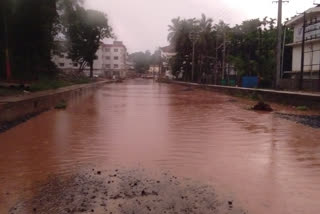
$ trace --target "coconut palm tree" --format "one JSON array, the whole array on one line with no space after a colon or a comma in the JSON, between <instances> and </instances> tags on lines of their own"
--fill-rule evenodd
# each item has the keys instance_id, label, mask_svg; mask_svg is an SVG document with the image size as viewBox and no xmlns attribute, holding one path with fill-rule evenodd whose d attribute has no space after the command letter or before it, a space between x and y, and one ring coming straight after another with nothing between
<instances>
[{"instance_id":1,"label":"coconut palm tree","mask_svg":"<svg viewBox=\"0 0 320 214\"><path fill-rule=\"evenodd\" d=\"M181 29L182 19L181 21L180 17L176 17L178 18L175 18L171 20L172 24L167 26L170 28L169 29L169 33L167 39L171 44L175 42L179 36L179 32Z\"/></svg>"}]
</instances>

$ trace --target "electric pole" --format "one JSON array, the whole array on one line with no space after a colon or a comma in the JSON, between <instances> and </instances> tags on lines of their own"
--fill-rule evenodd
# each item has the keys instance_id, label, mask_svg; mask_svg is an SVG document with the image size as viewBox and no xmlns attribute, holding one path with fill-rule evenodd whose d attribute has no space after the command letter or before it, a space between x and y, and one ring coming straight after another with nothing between
<instances>
[{"instance_id":1,"label":"electric pole","mask_svg":"<svg viewBox=\"0 0 320 214\"><path fill-rule=\"evenodd\" d=\"M222 63L222 80L226 79L225 78L225 74L226 60L226 34L224 31L223 38L223 54L222 58L223 56Z\"/></svg>"},{"instance_id":2,"label":"electric pole","mask_svg":"<svg viewBox=\"0 0 320 214\"><path fill-rule=\"evenodd\" d=\"M197 32L193 31L194 32L191 32L189 36L191 41L192 41L192 74L191 79L192 83L194 81L195 65L195 49L196 43L199 38L199 34Z\"/></svg>"},{"instance_id":3,"label":"electric pole","mask_svg":"<svg viewBox=\"0 0 320 214\"><path fill-rule=\"evenodd\" d=\"M194 80L194 76L195 68L195 44L196 42L194 38L192 42L193 42L192 58L192 79L191 77L193 83Z\"/></svg>"},{"instance_id":4,"label":"electric pole","mask_svg":"<svg viewBox=\"0 0 320 214\"><path fill-rule=\"evenodd\" d=\"M289 1L279 0L274 2L278 3L278 15L277 22L278 20L277 29L277 61L275 77L275 87L278 88L279 88L280 84L281 74L281 69L282 47L282 6L284 2L288 2Z\"/></svg>"},{"instance_id":5,"label":"electric pole","mask_svg":"<svg viewBox=\"0 0 320 214\"><path fill-rule=\"evenodd\" d=\"M303 29L302 36L302 41L301 45L302 43L301 52L301 67L299 83L299 89L302 90L303 88L303 83L304 67L304 60L305 56L304 58L305 50L305 41L306 25L306 12L304 12L303 15L303 24L302 29L303 27L302 31Z\"/></svg>"}]
</instances>

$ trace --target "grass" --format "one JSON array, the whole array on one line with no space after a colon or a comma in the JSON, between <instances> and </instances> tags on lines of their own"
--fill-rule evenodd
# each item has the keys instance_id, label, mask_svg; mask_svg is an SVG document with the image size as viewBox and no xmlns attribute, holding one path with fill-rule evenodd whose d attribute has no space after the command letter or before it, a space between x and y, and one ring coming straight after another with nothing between
<instances>
[{"instance_id":1,"label":"grass","mask_svg":"<svg viewBox=\"0 0 320 214\"><path fill-rule=\"evenodd\" d=\"M307 111L310 109L306 106L297 106L296 109L300 111Z\"/></svg>"},{"instance_id":2,"label":"grass","mask_svg":"<svg viewBox=\"0 0 320 214\"><path fill-rule=\"evenodd\" d=\"M52 79L43 79L33 83L30 87L30 91L34 92L37 91L41 91L53 89L57 89L63 87L69 86L77 84L86 84L92 82L92 81L90 78L86 77L80 77L70 80Z\"/></svg>"},{"instance_id":3,"label":"grass","mask_svg":"<svg viewBox=\"0 0 320 214\"><path fill-rule=\"evenodd\" d=\"M232 94L232 96L240 98L251 99L249 100L257 101L261 99L261 96L255 93L244 94L242 93L234 93L236 94Z\"/></svg>"},{"instance_id":4,"label":"grass","mask_svg":"<svg viewBox=\"0 0 320 214\"><path fill-rule=\"evenodd\" d=\"M41 91L46 90L55 89L68 86L72 84L62 80L41 80L36 82L30 85L30 91L34 92L37 91Z\"/></svg>"}]
</instances>

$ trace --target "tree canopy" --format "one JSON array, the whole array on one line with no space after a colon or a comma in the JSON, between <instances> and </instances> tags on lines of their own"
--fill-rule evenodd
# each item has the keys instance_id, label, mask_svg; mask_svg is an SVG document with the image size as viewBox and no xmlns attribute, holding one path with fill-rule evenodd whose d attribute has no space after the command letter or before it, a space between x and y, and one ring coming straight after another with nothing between
<instances>
[{"instance_id":1,"label":"tree canopy","mask_svg":"<svg viewBox=\"0 0 320 214\"><path fill-rule=\"evenodd\" d=\"M57 49L55 41L59 36L68 40L68 47L69 57L74 61L89 65L92 69L96 51L99 47L101 40L112 35L112 30L108 22L106 15L98 11L84 9L82 5L83 0L25 0L23 1L1 0L0 6L0 78L5 78L5 50L8 46L10 61L12 68L12 72L15 79L32 80L38 79L42 75L48 75L55 74L57 70L53 62L51 61L53 50Z\"/></svg>"},{"instance_id":2,"label":"tree canopy","mask_svg":"<svg viewBox=\"0 0 320 214\"><path fill-rule=\"evenodd\" d=\"M139 73L146 73L149 69L151 65L159 65L161 61L161 54L160 50L156 50L152 55L150 51L142 52L136 52L129 55L129 60L133 62L135 67L135 70Z\"/></svg>"},{"instance_id":3,"label":"tree canopy","mask_svg":"<svg viewBox=\"0 0 320 214\"><path fill-rule=\"evenodd\" d=\"M1 52L0 54L1 62L4 62L4 56L3 51L6 42L9 48L10 58L12 63L13 73L16 78L32 79L37 77L39 73L44 72L52 71L54 66L51 60L51 53L54 43L54 38L58 30L56 27L58 22L58 15L56 5L56 1L52 0L33 0L15 1L6 0L1 1L0 18L0 42ZM7 25L7 32L4 32L4 25ZM7 35L8 41L4 40ZM1 71L4 70L2 64ZM2 76L4 75L2 71Z\"/></svg>"},{"instance_id":4,"label":"tree canopy","mask_svg":"<svg viewBox=\"0 0 320 214\"><path fill-rule=\"evenodd\" d=\"M112 28L109 26L107 17L101 12L93 10L86 10L83 8L78 6L70 10L67 15L68 17L65 25L68 30L66 34L68 42L67 44L68 52L69 57L75 62L79 62L81 70L86 65L90 65L90 77L93 77L93 63L96 58L96 53L99 48L101 42L104 38L108 38L112 37Z\"/></svg>"},{"instance_id":5,"label":"tree canopy","mask_svg":"<svg viewBox=\"0 0 320 214\"><path fill-rule=\"evenodd\" d=\"M195 43L195 79L200 82L204 76L211 82L218 82L224 79L228 80L230 78L229 73L230 66L237 71L237 76L232 78L239 80L240 76L249 75L259 76L262 80L271 83L276 64L276 41L277 30L275 26L275 19L270 19L266 16L263 20L257 19L247 20L238 25L231 27L222 20L215 24L213 20L203 14L199 19L183 19L179 17L172 19L172 23L169 26L168 41L176 49L177 55L171 59L170 64L174 75L178 76L182 71L184 80L191 80L192 57L192 50L193 40ZM287 34L287 41L291 39L293 33L289 30ZM197 38L192 38L195 34ZM288 53L288 49L284 50Z\"/></svg>"}]
</instances>

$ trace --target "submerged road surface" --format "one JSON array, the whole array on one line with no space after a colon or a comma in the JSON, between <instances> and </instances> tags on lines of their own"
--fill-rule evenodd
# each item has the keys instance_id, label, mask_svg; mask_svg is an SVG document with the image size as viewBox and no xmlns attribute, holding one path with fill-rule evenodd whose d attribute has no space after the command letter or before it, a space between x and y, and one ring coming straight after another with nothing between
<instances>
[{"instance_id":1,"label":"submerged road surface","mask_svg":"<svg viewBox=\"0 0 320 214\"><path fill-rule=\"evenodd\" d=\"M247 110L245 101L225 95L198 89L190 90L183 86L162 84L147 80L136 79L122 84L106 85L92 95L72 100L66 110L54 110L47 112L0 135L0 213L109 213L109 211L124 213L215 213L225 201L230 214L233 206L236 202L243 211L233 213L275 214L320 214L320 130L284 119L273 113L262 113ZM117 182L116 190L107 186ZM66 203L68 207L60 208L60 203ZM287 109L282 108L283 113L292 113ZM74 210L75 203L82 205ZM222 198L220 203L217 195Z\"/></svg>"}]
</instances>

